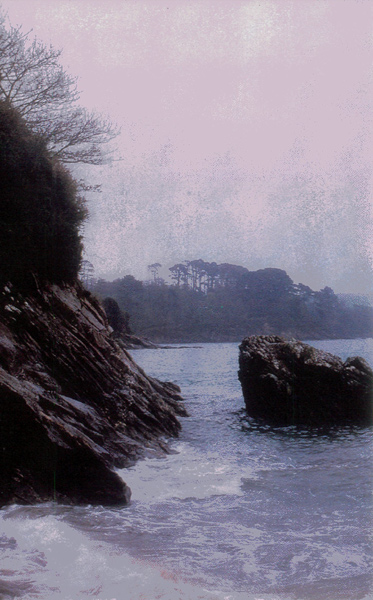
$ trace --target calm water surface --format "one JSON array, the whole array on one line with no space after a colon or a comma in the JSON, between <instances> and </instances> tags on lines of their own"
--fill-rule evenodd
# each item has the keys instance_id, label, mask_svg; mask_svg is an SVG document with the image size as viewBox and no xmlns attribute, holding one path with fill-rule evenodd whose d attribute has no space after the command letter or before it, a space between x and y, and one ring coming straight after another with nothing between
<instances>
[{"instance_id":1,"label":"calm water surface","mask_svg":"<svg viewBox=\"0 0 373 600\"><path fill-rule=\"evenodd\" d=\"M198 344L168 349L132 351L134 358L148 374L180 384L190 417L182 420L183 430L178 440L172 442L173 454L161 459L148 459L119 472L132 489L132 504L124 509L105 509L101 507L66 507L49 504L29 507L11 506L0 511L0 599L5 600L12 598L54 600L251 600L371 600L373 596L371 572L372 546L372 429L339 428L329 431L312 431L258 426L245 415L238 377L238 344ZM346 358L358 354L373 364L373 340L336 340L311 343Z\"/></svg>"}]
</instances>

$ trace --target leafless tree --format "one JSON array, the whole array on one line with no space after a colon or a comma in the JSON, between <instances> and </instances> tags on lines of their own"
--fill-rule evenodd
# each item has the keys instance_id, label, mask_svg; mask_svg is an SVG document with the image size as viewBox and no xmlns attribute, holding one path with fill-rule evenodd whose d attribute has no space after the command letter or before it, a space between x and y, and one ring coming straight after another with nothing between
<instances>
[{"instance_id":1,"label":"leafless tree","mask_svg":"<svg viewBox=\"0 0 373 600\"><path fill-rule=\"evenodd\" d=\"M110 121L94 113L91 113L78 105L79 93L77 86L77 79L66 72L60 62L62 51L46 45L36 39L32 39L30 32L24 33L21 26L15 27L7 23L5 15L0 13L0 98L14 106L25 119L31 129L42 136L47 142L48 148L52 156L56 156L65 163L103 164L107 156L103 149L103 145L112 140L119 132Z\"/></svg>"}]
</instances>

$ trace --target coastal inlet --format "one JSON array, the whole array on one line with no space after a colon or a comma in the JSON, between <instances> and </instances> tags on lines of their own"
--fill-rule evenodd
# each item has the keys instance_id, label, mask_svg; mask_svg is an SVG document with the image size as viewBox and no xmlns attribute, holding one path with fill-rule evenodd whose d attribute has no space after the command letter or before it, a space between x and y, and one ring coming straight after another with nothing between
<instances>
[{"instance_id":1,"label":"coastal inlet","mask_svg":"<svg viewBox=\"0 0 373 600\"><path fill-rule=\"evenodd\" d=\"M37 506L7 506L0 511L1 531L0 559L3 571L1 593L6 600L13 598L45 600L140 600L157 598L164 600L371 600L373 588L371 578L372 546L370 534L372 523L372 429L368 427L277 427L259 423L247 415L237 374L239 344L183 344L183 348L133 350L131 354L138 365L153 377L180 385L189 418L180 417L182 428L178 438L170 443L173 453L160 458L148 458L117 472L132 489L131 505L123 508L45 504ZM368 340L337 340L309 343L343 358L359 355L373 365L373 342Z\"/></svg>"}]
</instances>

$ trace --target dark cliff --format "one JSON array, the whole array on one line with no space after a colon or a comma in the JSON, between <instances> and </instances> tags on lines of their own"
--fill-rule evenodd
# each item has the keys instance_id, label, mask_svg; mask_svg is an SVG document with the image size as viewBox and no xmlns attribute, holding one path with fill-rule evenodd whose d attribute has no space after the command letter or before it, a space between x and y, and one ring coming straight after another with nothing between
<instances>
[{"instance_id":1,"label":"dark cliff","mask_svg":"<svg viewBox=\"0 0 373 600\"><path fill-rule=\"evenodd\" d=\"M98 302L78 284L45 285L23 295L9 284L0 293L0 504L44 501L54 499L61 502L123 504L129 500L130 491L113 469L127 465L150 451L166 451L164 436L176 436L181 428L177 416L187 416L176 385L169 383L162 383L146 375L111 335L105 313Z\"/></svg>"}]
</instances>

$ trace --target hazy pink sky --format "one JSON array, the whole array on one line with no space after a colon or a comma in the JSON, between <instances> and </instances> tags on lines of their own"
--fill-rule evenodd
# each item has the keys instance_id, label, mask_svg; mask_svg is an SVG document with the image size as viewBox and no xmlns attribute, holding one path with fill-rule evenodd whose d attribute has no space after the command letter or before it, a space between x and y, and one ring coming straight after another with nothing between
<instances>
[{"instance_id":1,"label":"hazy pink sky","mask_svg":"<svg viewBox=\"0 0 373 600\"><path fill-rule=\"evenodd\" d=\"M88 170L91 178L104 182L102 194L88 197L91 217L85 231L87 257L94 265L98 274L111 279L129 273L143 278L147 263L158 262L166 265L192 258L240 264L249 268L276 267L285 269L293 279L319 289L327 284L337 291L371 291L373 254L371 210L372 107L373 3L369 0L92 0L3 0L2 7L8 11L12 23L22 23L44 41L64 49L64 64L80 78L82 104L108 114L123 127L118 143L123 160L110 167Z\"/></svg>"}]
</instances>

